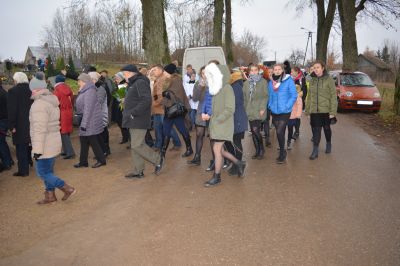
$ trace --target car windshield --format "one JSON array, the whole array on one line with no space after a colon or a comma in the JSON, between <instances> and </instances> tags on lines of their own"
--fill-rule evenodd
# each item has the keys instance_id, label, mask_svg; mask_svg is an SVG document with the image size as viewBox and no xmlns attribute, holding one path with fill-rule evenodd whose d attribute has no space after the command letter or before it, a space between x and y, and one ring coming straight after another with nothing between
<instances>
[{"instance_id":1,"label":"car windshield","mask_svg":"<svg viewBox=\"0 0 400 266\"><path fill-rule=\"evenodd\" d=\"M354 73L350 73L348 74L341 74L341 85L346 86L362 86L373 87L375 86L371 79L366 75L364 74Z\"/></svg>"}]
</instances>

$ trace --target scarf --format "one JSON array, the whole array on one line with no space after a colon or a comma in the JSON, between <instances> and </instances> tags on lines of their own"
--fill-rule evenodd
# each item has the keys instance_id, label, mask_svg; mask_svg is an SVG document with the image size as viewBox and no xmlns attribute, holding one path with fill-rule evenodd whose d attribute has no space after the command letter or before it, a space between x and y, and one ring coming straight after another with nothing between
<instances>
[{"instance_id":1,"label":"scarf","mask_svg":"<svg viewBox=\"0 0 400 266\"><path fill-rule=\"evenodd\" d=\"M273 73L272 78L273 89L275 92L278 91L279 87L281 84L281 82L283 74L278 76L274 74Z\"/></svg>"},{"instance_id":2,"label":"scarf","mask_svg":"<svg viewBox=\"0 0 400 266\"><path fill-rule=\"evenodd\" d=\"M254 75L250 75L248 80L249 82L249 86L250 92L249 90L250 99L251 101L257 82L259 82L261 80L262 76L258 74Z\"/></svg>"}]
</instances>

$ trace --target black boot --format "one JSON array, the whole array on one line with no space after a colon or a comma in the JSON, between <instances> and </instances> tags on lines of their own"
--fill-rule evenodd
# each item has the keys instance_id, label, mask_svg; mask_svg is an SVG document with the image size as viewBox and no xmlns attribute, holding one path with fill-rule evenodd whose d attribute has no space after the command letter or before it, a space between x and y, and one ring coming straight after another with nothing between
<instances>
[{"instance_id":1,"label":"black boot","mask_svg":"<svg viewBox=\"0 0 400 266\"><path fill-rule=\"evenodd\" d=\"M260 137L259 142L259 153L257 158L258 160L262 160L264 157L265 151L262 137Z\"/></svg>"},{"instance_id":2,"label":"black boot","mask_svg":"<svg viewBox=\"0 0 400 266\"><path fill-rule=\"evenodd\" d=\"M215 163L214 160L210 160L210 163L207 169L206 168L207 173L209 171L214 171L215 167Z\"/></svg>"},{"instance_id":3,"label":"black boot","mask_svg":"<svg viewBox=\"0 0 400 266\"><path fill-rule=\"evenodd\" d=\"M246 165L246 163L242 161L238 161L236 165L237 169L237 173L238 177L244 177L245 173Z\"/></svg>"},{"instance_id":4,"label":"black boot","mask_svg":"<svg viewBox=\"0 0 400 266\"><path fill-rule=\"evenodd\" d=\"M218 174L214 173L212 178L206 182L204 184L205 187L209 187L214 186L220 183L221 181L221 179L220 174Z\"/></svg>"},{"instance_id":5,"label":"black boot","mask_svg":"<svg viewBox=\"0 0 400 266\"><path fill-rule=\"evenodd\" d=\"M186 136L188 137L184 137L184 141L186 146L186 151L183 155L182 153L182 157L188 157L193 154L193 150L192 148L190 135Z\"/></svg>"},{"instance_id":6,"label":"black boot","mask_svg":"<svg viewBox=\"0 0 400 266\"><path fill-rule=\"evenodd\" d=\"M236 165L234 163L232 166L228 171L229 176L234 176L238 175L238 169Z\"/></svg>"},{"instance_id":7,"label":"black boot","mask_svg":"<svg viewBox=\"0 0 400 266\"><path fill-rule=\"evenodd\" d=\"M157 175L159 175L165 163L165 160L166 152L168 148L170 141L170 137L165 137L163 141L163 145L160 152L160 158L158 162L157 162L155 166L155 171L153 172Z\"/></svg>"},{"instance_id":8,"label":"black boot","mask_svg":"<svg viewBox=\"0 0 400 266\"><path fill-rule=\"evenodd\" d=\"M260 151L260 144L258 139L256 135L253 132L252 137L255 148L255 154L250 158L254 159L257 159L259 155Z\"/></svg>"},{"instance_id":9,"label":"black boot","mask_svg":"<svg viewBox=\"0 0 400 266\"><path fill-rule=\"evenodd\" d=\"M312 153L309 158L311 160L316 160L314 159L318 158L318 146L315 145L314 144Z\"/></svg>"},{"instance_id":10,"label":"black boot","mask_svg":"<svg viewBox=\"0 0 400 266\"><path fill-rule=\"evenodd\" d=\"M188 164L193 165L200 165L201 163L201 158L200 154L196 154L198 153L195 154L193 159L189 161L187 161Z\"/></svg>"},{"instance_id":11,"label":"black boot","mask_svg":"<svg viewBox=\"0 0 400 266\"><path fill-rule=\"evenodd\" d=\"M287 154L286 150L280 150L279 157L277 159L276 163L279 164L284 164L286 162L286 158Z\"/></svg>"},{"instance_id":12,"label":"black boot","mask_svg":"<svg viewBox=\"0 0 400 266\"><path fill-rule=\"evenodd\" d=\"M287 150L291 150L292 149L291 142L292 141L288 141L287 144Z\"/></svg>"},{"instance_id":13,"label":"black boot","mask_svg":"<svg viewBox=\"0 0 400 266\"><path fill-rule=\"evenodd\" d=\"M326 149L325 153L328 154L330 154L332 150L332 146L331 142L327 142L326 145Z\"/></svg>"},{"instance_id":14,"label":"black boot","mask_svg":"<svg viewBox=\"0 0 400 266\"><path fill-rule=\"evenodd\" d=\"M161 157L165 158L167 150L168 150L168 147L170 143L170 137L164 137L163 144L160 152L161 156Z\"/></svg>"}]
</instances>

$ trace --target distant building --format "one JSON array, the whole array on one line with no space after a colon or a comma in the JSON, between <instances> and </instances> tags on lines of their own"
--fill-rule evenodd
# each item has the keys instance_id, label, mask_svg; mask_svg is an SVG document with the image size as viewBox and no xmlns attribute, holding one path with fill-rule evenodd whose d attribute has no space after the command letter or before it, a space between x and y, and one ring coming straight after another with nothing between
<instances>
[{"instance_id":1,"label":"distant building","mask_svg":"<svg viewBox=\"0 0 400 266\"><path fill-rule=\"evenodd\" d=\"M39 59L43 60L44 62L49 55L50 55L54 63L56 59L62 55L61 50L60 48L56 47L49 47L47 43L46 43L42 46L28 46L27 51L25 56L24 65L26 66L33 65L37 65ZM80 60L75 57L73 57L73 61L76 69L80 69L82 68L82 64ZM68 62L68 58L64 58L65 63L67 64Z\"/></svg>"},{"instance_id":2,"label":"distant building","mask_svg":"<svg viewBox=\"0 0 400 266\"><path fill-rule=\"evenodd\" d=\"M367 74L375 81L386 82L390 82L394 80L394 75L390 66L386 63L377 57L360 54L358 57L358 70L363 72Z\"/></svg>"},{"instance_id":3,"label":"distant building","mask_svg":"<svg viewBox=\"0 0 400 266\"><path fill-rule=\"evenodd\" d=\"M276 61L265 61L264 60L263 65L269 68L273 67L276 63Z\"/></svg>"}]
</instances>

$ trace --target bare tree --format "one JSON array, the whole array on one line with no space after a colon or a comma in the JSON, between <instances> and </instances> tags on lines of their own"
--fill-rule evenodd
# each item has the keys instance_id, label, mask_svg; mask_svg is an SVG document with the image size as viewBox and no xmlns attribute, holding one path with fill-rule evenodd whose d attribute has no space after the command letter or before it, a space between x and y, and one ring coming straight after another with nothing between
<instances>
[{"instance_id":1,"label":"bare tree","mask_svg":"<svg viewBox=\"0 0 400 266\"><path fill-rule=\"evenodd\" d=\"M297 66L301 63L304 58L305 52L304 54L304 50L300 49L293 49L291 53L288 58L292 66Z\"/></svg>"}]
</instances>

